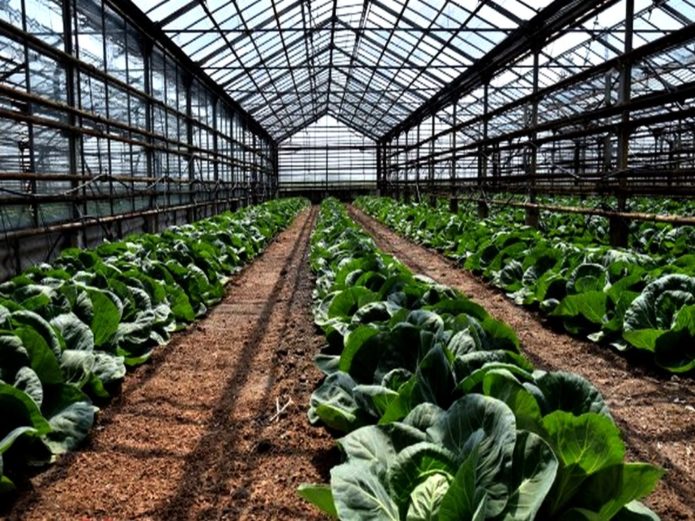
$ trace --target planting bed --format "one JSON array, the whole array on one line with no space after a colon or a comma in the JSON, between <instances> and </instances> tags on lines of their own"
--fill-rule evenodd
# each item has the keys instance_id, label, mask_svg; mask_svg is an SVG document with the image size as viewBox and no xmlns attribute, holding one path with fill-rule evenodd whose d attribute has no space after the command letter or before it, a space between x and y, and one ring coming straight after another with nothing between
<instances>
[{"instance_id":1,"label":"planting bed","mask_svg":"<svg viewBox=\"0 0 695 521\"><path fill-rule=\"evenodd\" d=\"M695 371L695 257L691 252L695 234L694 227L646 223L630 225L629 247L612 247L606 242L607 225L605 221L576 216L564 219L557 214L546 212L538 228L526 226L518 211L505 210L482 220L467 207L454 214L444 204L405 204L389 198L364 197L356 200L355 205L393 230L417 243L434 249L507 294L516 304L539 311L571 334L629 354L639 353L664 370L680 374ZM688 206L671 202L685 214Z\"/></svg>"},{"instance_id":2,"label":"planting bed","mask_svg":"<svg viewBox=\"0 0 695 521\"><path fill-rule=\"evenodd\" d=\"M354 424L343 428L339 417L332 431L310 425L306 415L308 400L323 378L313 359L327 340L313 325L312 296L316 282L309 265L310 238L319 212L316 207L302 211L288 229L280 233L256 260L230 280L223 300L205 317L178 335L165 347L154 351L149 362L126 376L121 393L99 415L91 434L80 449L67 455L47 471L17 482L21 494L5 513L8 520L41 519L141 519L318 520L326 517L296 493L301 483L329 483L329 471L341 462L333 434L354 429ZM524 353L539 369L573 372L587 379L600 390L627 444L627 460L639 460L662 466L667 472L653 494L642 500L665 520L695 520L695 448L695 387L687 377L669 376L648 364L637 364L600 346L553 331L536 315L515 305L500 292L460 269L442 255L407 241L355 208L349 207L350 214L375 240L377 248L394 255L408 268L458 290L486 309L492 317L509 325L519 338ZM485 326L504 345L506 333L491 322ZM311 418L318 422L317 401L312 401Z\"/></svg>"},{"instance_id":3,"label":"planting bed","mask_svg":"<svg viewBox=\"0 0 695 521\"><path fill-rule=\"evenodd\" d=\"M320 375L311 358L323 341L313 330L310 309L313 282L307 262L308 242L315 218L315 210L305 210L251 265L230 281L225 298L209 315L187 331L175 336L166 348L155 351L152 362L126 377L120 398L103 412L84 448L61 459L53 468L19 485L24 491L8 515L8 519L167 519L320 519L294 492L301 481L326 479L327 466L334 456L333 443L325 432L309 427L304 406Z\"/></svg>"},{"instance_id":4,"label":"planting bed","mask_svg":"<svg viewBox=\"0 0 695 521\"><path fill-rule=\"evenodd\" d=\"M631 364L622 357L598 345L579 340L547 328L536 315L517 306L500 292L457 267L454 263L435 252L404 239L358 209L350 207L350 215L374 237L378 247L396 256L412 270L426 274L441 283L455 287L486 308L494 317L507 323L517 332L525 352L538 366L550 369L572 371L588 379L602 392L616 421L622 429L629 449L633 457L659 464L668 471L655 492L645 502L665 519L695 519L695 411L695 385L686 377L672 377L646 366Z\"/></svg>"}]
</instances>

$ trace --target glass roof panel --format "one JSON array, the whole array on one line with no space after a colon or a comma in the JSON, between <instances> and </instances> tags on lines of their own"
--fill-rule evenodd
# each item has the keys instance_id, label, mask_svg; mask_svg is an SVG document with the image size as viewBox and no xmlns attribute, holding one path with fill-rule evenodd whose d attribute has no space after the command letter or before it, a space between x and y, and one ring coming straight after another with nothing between
<instances>
[{"instance_id":1,"label":"glass roof panel","mask_svg":"<svg viewBox=\"0 0 695 521\"><path fill-rule=\"evenodd\" d=\"M473 65L521 25L550 4L551 0L320 0L142 0L137 3L193 60L278 139L286 135L286 129L296 129L322 114L331 114L345 124L375 138L383 135ZM578 59L566 57L567 52L585 40L592 40L591 27L557 46L564 61L554 56L557 66L572 66ZM606 34L604 41L593 40L590 60L602 60L610 34ZM525 92L529 87L527 81L521 81L529 69L521 68L504 77L508 82L522 82L516 87ZM681 12L693 14L692 0L669 2ZM666 18L654 22L657 26L682 24L666 12L659 13ZM659 37L645 19L645 39ZM548 71L541 81L549 83L557 81L558 73Z\"/></svg>"},{"instance_id":2,"label":"glass roof panel","mask_svg":"<svg viewBox=\"0 0 695 521\"><path fill-rule=\"evenodd\" d=\"M539 88L553 86L562 80L621 54L625 48L625 4L623 0L546 45L539 55ZM632 78L632 96L637 97L657 90L670 89L695 81L695 54L692 42L667 49L633 67ZM557 119L562 115L570 117L583 111L592 110L616 101L618 86L618 72L614 70L589 78L581 84L557 90L542 99L539 120ZM680 30L695 22L695 0L666 0L659 2L648 0L635 0L633 47L637 48L670 32ZM530 95L533 83L532 56L526 55L509 68L495 75L490 82L489 99L490 111ZM458 100L458 123L479 118L483 105L483 89L479 88ZM519 114L528 113L529 103L519 103L516 109L509 109L496 117L489 131L501 134L519 126Z\"/></svg>"}]
</instances>

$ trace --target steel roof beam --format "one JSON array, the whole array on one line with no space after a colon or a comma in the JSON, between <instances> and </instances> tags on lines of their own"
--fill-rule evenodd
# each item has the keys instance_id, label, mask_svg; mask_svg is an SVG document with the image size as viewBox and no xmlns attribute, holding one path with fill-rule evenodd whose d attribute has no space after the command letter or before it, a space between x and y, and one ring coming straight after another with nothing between
<instances>
[{"instance_id":1,"label":"steel roof beam","mask_svg":"<svg viewBox=\"0 0 695 521\"><path fill-rule=\"evenodd\" d=\"M477 7L472 11L469 12L469 17L460 24L466 27L478 10L482 7L483 3L479 3ZM420 37L416 45L410 51L407 57L408 59L424 39L426 33L423 33ZM411 78L406 90L407 92L420 77L422 73L420 73ZM454 32L445 43L445 47L450 47L451 42L458 36ZM431 66L433 62L437 59L438 54L429 57L427 67ZM440 16L447 4L445 2L436 15L435 20ZM393 105L393 101L391 104L385 113L387 113ZM381 118L375 123L375 127L379 125ZM379 99L380 101L383 97L383 91ZM393 77L397 76L395 73Z\"/></svg>"},{"instance_id":2,"label":"steel roof beam","mask_svg":"<svg viewBox=\"0 0 695 521\"><path fill-rule=\"evenodd\" d=\"M280 33L280 38L282 47L284 51L286 61L289 66L291 63L289 52L285 41L284 34ZM276 0L271 0L272 9L276 18L276 22L278 27L280 26L280 18L277 11ZM294 70L290 68L290 74L293 86L297 92L298 90ZM276 93L279 93L279 91L276 84L274 85ZM270 71L265 67L265 71L270 77ZM312 77L313 73L308 76ZM304 116L304 112L302 109L303 114Z\"/></svg>"},{"instance_id":3,"label":"steel roof beam","mask_svg":"<svg viewBox=\"0 0 695 521\"><path fill-rule=\"evenodd\" d=\"M220 86L225 87L243 78L250 71L258 69L262 65L264 60L261 60L251 65L242 67L243 71L235 76L226 81ZM268 55L265 59L266 63L282 55L282 48ZM318 26L309 30L309 34L312 35L330 22L330 18ZM293 48L296 44L300 44L304 38L303 36L293 40L288 46Z\"/></svg>"},{"instance_id":4,"label":"steel roof beam","mask_svg":"<svg viewBox=\"0 0 695 521\"><path fill-rule=\"evenodd\" d=\"M313 38L313 33L307 34L307 19L305 11L305 3L301 3L302 29L304 34L303 39L305 50L305 55L309 56L315 53ZM311 74L311 87L315 92L317 88L315 79L316 75L316 70L313 63L309 67L313 74ZM310 5L308 5L310 21L313 21L312 15L310 9ZM309 47L309 42L311 42L311 53ZM279 25L277 29L281 29ZM299 95L299 91L295 94Z\"/></svg>"},{"instance_id":5,"label":"steel roof beam","mask_svg":"<svg viewBox=\"0 0 695 521\"><path fill-rule=\"evenodd\" d=\"M156 23L161 27L167 25L173 21L194 9L202 4L201 0L192 0L171 13L166 17L158 22Z\"/></svg>"},{"instance_id":6,"label":"steel roof beam","mask_svg":"<svg viewBox=\"0 0 695 521\"><path fill-rule=\"evenodd\" d=\"M367 19L367 12L369 4L369 0L363 0L363 4L358 28L358 32L355 32L355 38L348 67L348 74L347 72L348 81L351 76L357 54L360 44L361 38L364 33L364 29ZM341 99L337 112L337 113L341 114L344 99L348 91L347 84ZM347 30L344 26L343 30Z\"/></svg>"},{"instance_id":7,"label":"steel roof beam","mask_svg":"<svg viewBox=\"0 0 695 521\"><path fill-rule=\"evenodd\" d=\"M387 141L405 130L413 127L425 119L466 94L483 85L487 79L536 47L540 47L550 38L570 26L579 24L596 13L618 2L620 0L555 0L530 20L523 24L462 74L415 110L406 118L381 137L382 141Z\"/></svg>"},{"instance_id":8,"label":"steel roof beam","mask_svg":"<svg viewBox=\"0 0 695 521\"><path fill-rule=\"evenodd\" d=\"M219 25L214 18L207 5L203 2L201 5L213 24L216 30L221 33L221 29ZM227 37L221 34L224 41L229 45L229 41ZM230 46L231 50L238 59L238 56L235 50ZM279 117L276 112L276 116L279 120ZM265 92L261 94L265 97ZM236 2L233 3L236 5ZM241 19L241 14L240 17ZM242 20L243 22L243 17Z\"/></svg>"},{"instance_id":9,"label":"steel roof beam","mask_svg":"<svg viewBox=\"0 0 695 521\"><path fill-rule=\"evenodd\" d=\"M237 0L233 0L233 5L234 5L240 20L246 30L248 27L246 20L243 15L241 9L239 8ZM262 55L255 40L252 37L251 42L258 56L262 56ZM230 45L229 47L236 59L240 61L238 54L234 48ZM271 111L275 112L275 116L280 122L282 119L277 111L271 106ZM256 80L253 76L249 75L249 77L256 87L259 88ZM261 95L264 99L267 99L266 93L264 91L260 91ZM272 84L277 93L278 90L276 84ZM265 70L266 74L271 77L270 71ZM227 41L226 37L224 41Z\"/></svg>"},{"instance_id":10,"label":"steel roof beam","mask_svg":"<svg viewBox=\"0 0 695 521\"><path fill-rule=\"evenodd\" d=\"M427 35L442 46L444 48L448 48L457 53L466 59L472 62L475 61L475 58L461 49L448 47L448 42L433 32L431 27L429 27ZM379 0L372 0L374 4L392 16L396 17L397 13L396 11L389 7ZM405 11L403 11L403 15L399 18L412 27L417 27L418 25L405 15ZM448 2L443 2L441 7L439 13L446 7ZM403 7L407 7L407 2L405 2Z\"/></svg>"},{"instance_id":11,"label":"steel roof beam","mask_svg":"<svg viewBox=\"0 0 695 521\"><path fill-rule=\"evenodd\" d=\"M229 47L227 45L223 45L212 51L207 55L199 60L198 63L202 65ZM250 30L244 22L244 29L240 29L241 34L232 40L232 44L238 43L248 36ZM283 15L290 11L305 0L296 0L296 1L288 5L279 12ZM260 28L273 22L275 18L274 15L266 18L257 25L256 28ZM233 1L237 12L241 20L244 21L240 10L236 4L236 0Z\"/></svg>"},{"instance_id":12,"label":"steel roof beam","mask_svg":"<svg viewBox=\"0 0 695 521\"><path fill-rule=\"evenodd\" d=\"M235 111L236 115L248 125L250 129L262 137L274 142L273 136L261 125L235 100L196 63L177 45L164 32L158 25L154 22L131 0L109 0L109 4L123 16L142 29L145 34L149 34L155 40L180 63L184 70L195 75L214 93L224 99L227 105Z\"/></svg>"},{"instance_id":13,"label":"steel roof beam","mask_svg":"<svg viewBox=\"0 0 695 521\"><path fill-rule=\"evenodd\" d=\"M408 56L401 55L389 48L388 44L382 47L379 43L365 33L361 36L364 41L368 42L378 49L382 49L382 51L392 57L400 63L405 63L412 66L416 66L418 65L409 60ZM440 85L445 84L441 79L434 75L425 71L430 80ZM354 29L341 20L338 20L338 23L347 28ZM474 61L472 57L470 61ZM386 29L390 31L392 29Z\"/></svg>"},{"instance_id":14,"label":"steel roof beam","mask_svg":"<svg viewBox=\"0 0 695 521\"><path fill-rule=\"evenodd\" d=\"M335 45L335 28L337 17L337 0L333 0L332 8L331 25L330 42L329 46L330 50L329 53L328 86L328 90L326 98L326 106L328 107L329 102L330 98L330 93L331 81L333 70L333 61Z\"/></svg>"},{"instance_id":15,"label":"steel roof beam","mask_svg":"<svg viewBox=\"0 0 695 521\"><path fill-rule=\"evenodd\" d=\"M372 92L373 93L381 92L381 89L375 90L370 88L368 84L363 82L354 76L347 74L348 82L353 81L361 86L366 93ZM259 90L264 90L272 86L272 84L282 80L289 75L289 71L285 71L280 75L259 86ZM312 56L307 60L297 65L299 67L303 67L305 63L316 58L320 55L329 51L328 47L325 47ZM360 65L366 65L360 60L349 54L339 47L335 47L337 51L349 57L351 56L354 58L354 62ZM239 103L244 103L258 94L258 92L253 92L239 99ZM281 96L281 92L279 90L276 95L266 101L270 104ZM420 93L410 93L422 100L428 99ZM382 79L389 80L389 77L380 71L377 71ZM249 109L249 113L253 113L262 108L262 106ZM398 82L393 83L403 91L404 86ZM347 66L343 65L332 65L336 69L341 69ZM404 110L408 110L407 106L402 106ZM398 102L397 98L394 102Z\"/></svg>"},{"instance_id":16,"label":"steel roof beam","mask_svg":"<svg viewBox=\"0 0 695 521\"><path fill-rule=\"evenodd\" d=\"M377 75L384 80L388 82L392 79L392 75L389 75L381 71L381 69L377 67L372 72L372 76L376 74ZM407 89L405 85L398 81L394 79L392 83L396 86L400 88L406 93ZM335 47L338 51L349 57L351 55L344 50L339 47ZM361 59L356 58L355 62L360 65L367 65ZM413 96L424 100L428 99L421 94L417 93L419 94ZM376 91L380 92L382 89L375 89L371 91Z\"/></svg>"},{"instance_id":17,"label":"steel roof beam","mask_svg":"<svg viewBox=\"0 0 695 521\"><path fill-rule=\"evenodd\" d=\"M368 117L373 115L373 110L378 110L375 106L370 109L366 109L363 105L358 105L349 101L345 102L354 110L356 114L359 113L366 115ZM367 135L372 138L376 139L378 135L372 131L371 133L365 129L359 129L358 131L363 134ZM296 110L288 115L290 118L299 112ZM330 109L330 103L328 103L329 111ZM367 121L366 117L364 121ZM262 118L260 121L263 122Z\"/></svg>"},{"instance_id":18,"label":"steel roof beam","mask_svg":"<svg viewBox=\"0 0 695 521\"><path fill-rule=\"evenodd\" d=\"M277 142L280 149L281 143L285 141L290 137L307 127L316 122L327 113L327 107L324 107L314 115L308 119L292 127L285 132L277 136Z\"/></svg>"},{"instance_id":19,"label":"steel roof beam","mask_svg":"<svg viewBox=\"0 0 695 521\"><path fill-rule=\"evenodd\" d=\"M392 29L396 32L411 33L429 32L432 31L439 33L457 33L464 32L481 33L492 32L496 33L501 32L509 32L514 31L517 27L501 28L492 27L470 28L450 28L438 27L434 29L430 29L421 27L396 27ZM258 27L247 30L241 29L225 29L224 32L230 34L242 33L244 36L256 33L268 33L283 32L287 33L298 32L304 33L307 30L303 27L270 28ZM336 28L336 32L348 31L353 32L373 32L386 30L382 27L357 27L349 27ZM209 29L200 29L185 28L181 29L164 29L164 33L185 34L197 34L209 32ZM330 31L330 27L322 27L322 30ZM367 4L371 0L366 0Z\"/></svg>"},{"instance_id":20,"label":"steel roof beam","mask_svg":"<svg viewBox=\"0 0 695 521\"><path fill-rule=\"evenodd\" d=\"M291 74L292 69L308 67L309 63L323 54L325 54L329 49L328 47L324 47L295 66L291 66L283 72L275 77L272 77L259 87L262 90L266 89L284 79ZM255 92L254 94L237 99L240 103L244 103L260 92Z\"/></svg>"}]
</instances>

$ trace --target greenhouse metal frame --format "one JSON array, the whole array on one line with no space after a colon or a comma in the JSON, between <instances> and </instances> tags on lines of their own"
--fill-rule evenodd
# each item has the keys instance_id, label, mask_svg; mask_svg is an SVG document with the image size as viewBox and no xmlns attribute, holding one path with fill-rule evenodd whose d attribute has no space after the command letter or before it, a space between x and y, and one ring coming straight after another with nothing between
<instances>
[{"instance_id":1,"label":"greenhouse metal frame","mask_svg":"<svg viewBox=\"0 0 695 521\"><path fill-rule=\"evenodd\" d=\"M254 0L247 2L220 0L150 0L134 3L127 0L4 0L0 5L1 106L0 169L4 271L10 273L51 257L65 245L89 245L138 230L152 231L283 194L363 193L376 191L420 199L424 194L445 195L454 207L461 198L478 199L482 215L494 204L504 204L494 193L524 194L529 224L538 218L537 194L592 194L605 197L605 207L564 209L610 216L614 244L624 243L627 218L645 218L628 211L629 197L644 194L687 196L695 194L695 3L691 0L544 0L483 0L473 6L461 0L435 2L392 0Z\"/></svg>"}]
</instances>

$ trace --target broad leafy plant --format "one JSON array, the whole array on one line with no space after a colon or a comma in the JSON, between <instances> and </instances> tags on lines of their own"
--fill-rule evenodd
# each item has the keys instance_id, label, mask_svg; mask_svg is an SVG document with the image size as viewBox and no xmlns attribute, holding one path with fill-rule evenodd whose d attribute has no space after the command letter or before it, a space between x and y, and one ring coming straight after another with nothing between
<instances>
[{"instance_id":1,"label":"broad leafy plant","mask_svg":"<svg viewBox=\"0 0 695 521\"><path fill-rule=\"evenodd\" d=\"M166 344L173 332L186 326L221 299L225 281L258 253L278 231L287 226L306 202L298 198L270 202L169 229L158 235L148 234L134 235L118 242L107 242L93 249L67 249L53 263L36 266L0 285L0 462L0 494L15 488L7 473L24 465L45 463L76 447L89 433L97 410L92 400L106 400L126 375L126 368L145 363L155 347Z\"/></svg>"},{"instance_id":2,"label":"broad leafy plant","mask_svg":"<svg viewBox=\"0 0 695 521\"><path fill-rule=\"evenodd\" d=\"M331 470L330 484L302 485L298 493L330 516L345 520L494 520L569 519L592 520L625 519L654 520L657 516L637 501L651 492L663 471L647 464L625 462L625 448L618 430L600 393L587 381L571 373L537 371L521 354L515 333L455 290L413 274L398 261L378 250L373 241L350 221L340 203L330 199L322 205L318 227L312 238L311 264L317 275L314 312L316 324L326 333L327 345L315 360L327 376L311 397L309 419L344 435L337 441L345 460Z\"/></svg>"},{"instance_id":3,"label":"broad leafy plant","mask_svg":"<svg viewBox=\"0 0 695 521\"><path fill-rule=\"evenodd\" d=\"M359 207L399 233L455 259L464 267L506 292L515 303L537 309L562 325L568 332L610 345L620 350L638 349L650 354L662 369L682 373L695 369L695 325L692 308L695 303L695 257L687 246L695 240L695 228L644 223L633 224L631 248L616 249L604 244L607 229L599 218L544 212L541 230L524 226L521 211L516 209L496 209L494 217L482 220L472 217L470 208L453 215L446 207L402 203L386 198L365 197L356 201ZM674 210L664 205L663 211Z\"/></svg>"}]
</instances>

